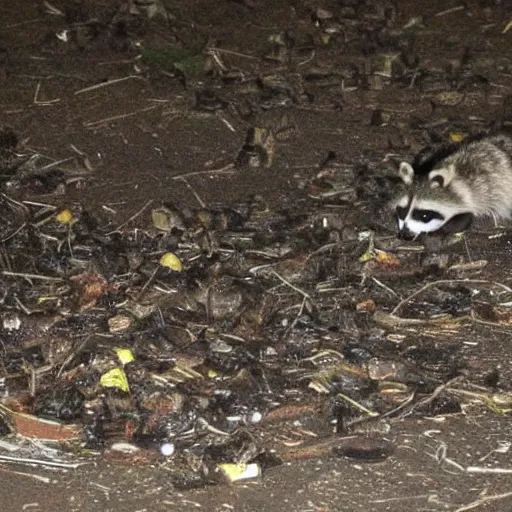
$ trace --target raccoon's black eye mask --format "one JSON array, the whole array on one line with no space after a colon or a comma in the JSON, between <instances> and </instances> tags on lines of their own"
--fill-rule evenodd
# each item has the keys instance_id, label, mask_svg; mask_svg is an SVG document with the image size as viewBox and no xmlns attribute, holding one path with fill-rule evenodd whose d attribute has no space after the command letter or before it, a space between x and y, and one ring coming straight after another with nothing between
<instances>
[{"instance_id":1,"label":"raccoon's black eye mask","mask_svg":"<svg viewBox=\"0 0 512 512\"><path fill-rule=\"evenodd\" d=\"M396 206L396 214L399 219L404 220L407 214L407 208L398 206L397 208Z\"/></svg>"},{"instance_id":2,"label":"raccoon's black eye mask","mask_svg":"<svg viewBox=\"0 0 512 512\"><path fill-rule=\"evenodd\" d=\"M437 211L425 209L419 210L413 210L412 214L411 216L413 220L421 222L426 224L427 223L434 219L444 220L444 216ZM395 208L397 216L400 220L405 220L408 212L408 208L399 206Z\"/></svg>"},{"instance_id":3,"label":"raccoon's black eye mask","mask_svg":"<svg viewBox=\"0 0 512 512\"><path fill-rule=\"evenodd\" d=\"M438 212L433 210L428 210L413 210L412 215L412 219L426 224L427 223L434 219L444 220L444 216Z\"/></svg>"}]
</instances>

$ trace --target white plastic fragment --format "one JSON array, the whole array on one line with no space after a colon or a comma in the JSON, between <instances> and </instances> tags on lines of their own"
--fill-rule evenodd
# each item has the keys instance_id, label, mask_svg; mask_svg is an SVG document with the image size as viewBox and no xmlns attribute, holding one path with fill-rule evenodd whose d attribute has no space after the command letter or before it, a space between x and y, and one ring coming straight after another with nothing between
<instances>
[{"instance_id":1,"label":"white plastic fragment","mask_svg":"<svg viewBox=\"0 0 512 512\"><path fill-rule=\"evenodd\" d=\"M160 450L161 454L165 456L170 456L174 453L175 449L175 447L173 443L165 443L161 445Z\"/></svg>"},{"instance_id":2,"label":"white plastic fragment","mask_svg":"<svg viewBox=\"0 0 512 512\"><path fill-rule=\"evenodd\" d=\"M137 446L130 443L122 442L118 442L113 444L112 443L111 450L114 451L125 453L135 453L141 450Z\"/></svg>"}]
</instances>

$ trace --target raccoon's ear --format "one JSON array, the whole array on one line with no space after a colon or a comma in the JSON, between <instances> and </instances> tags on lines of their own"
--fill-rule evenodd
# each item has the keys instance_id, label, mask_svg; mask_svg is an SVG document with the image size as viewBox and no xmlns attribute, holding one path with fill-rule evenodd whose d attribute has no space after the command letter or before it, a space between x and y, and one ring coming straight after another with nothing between
<instances>
[{"instance_id":1,"label":"raccoon's ear","mask_svg":"<svg viewBox=\"0 0 512 512\"><path fill-rule=\"evenodd\" d=\"M412 165L407 162L401 162L400 164L398 173L400 178L401 178L406 185L408 185L412 184L414 176L414 171Z\"/></svg>"},{"instance_id":2,"label":"raccoon's ear","mask_svg":"<svg viewBox=\"0 0 512 512\"><path fill-rule=\"evenodd\" d=\"M449 185L455 175L455 165L449 165L449 166L431 171L428 176L431 188L445 187Z\"/></svg>"}]
</instances>

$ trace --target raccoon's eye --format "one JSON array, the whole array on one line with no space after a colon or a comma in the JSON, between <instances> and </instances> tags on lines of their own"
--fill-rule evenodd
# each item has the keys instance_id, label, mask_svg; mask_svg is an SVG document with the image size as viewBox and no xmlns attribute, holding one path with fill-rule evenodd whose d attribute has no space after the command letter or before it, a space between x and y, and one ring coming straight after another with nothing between
<instances>
[{"instance_id":1,"label":"raccoon's eye","mask_svg":"<svg viewBox=\"0 0 512 512\"><path fill-rule=\"evenodd\" d=\"M397 206L396 209L396 214L399 219L404 220L407 214L407 208L405 207Z\"/></svg>"},{"instance_id":2,"label":"raccoon's eye","mask_svg":"<svg viewBox=\"0 0 512 512\"><path fill-rule=\"evenodd\" d=\"M412 216L412 218L415 220L426 224L427 223L434 219L444 220L444 217L439 212L432 210L414 210Z\"/></svg>"}]
</instances>

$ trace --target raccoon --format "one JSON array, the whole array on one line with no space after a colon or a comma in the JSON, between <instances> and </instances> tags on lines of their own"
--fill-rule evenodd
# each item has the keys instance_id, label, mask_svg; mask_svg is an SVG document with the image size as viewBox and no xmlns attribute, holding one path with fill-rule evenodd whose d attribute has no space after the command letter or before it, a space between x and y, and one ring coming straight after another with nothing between
<instances>
[{"instance_id":1,"label":"raccoon","mask_svg":"<svg viewBox=\"0 0 512 512\"><path fill-rule=\"evenodd\" d=\"M396 196L390 205L396 212L398 235L401 239L412 240L423 234L437 233L446 234L468 229L473 217L491 216L495 219L510 219L512 215L512 138L502 134L495 135L481 135L468 138L459 143L451 143L435 148L427 148L419 153L411 164L404 162L400 164L398 173L404 185L404 191Z\"/></svg>"}]
</instances>

